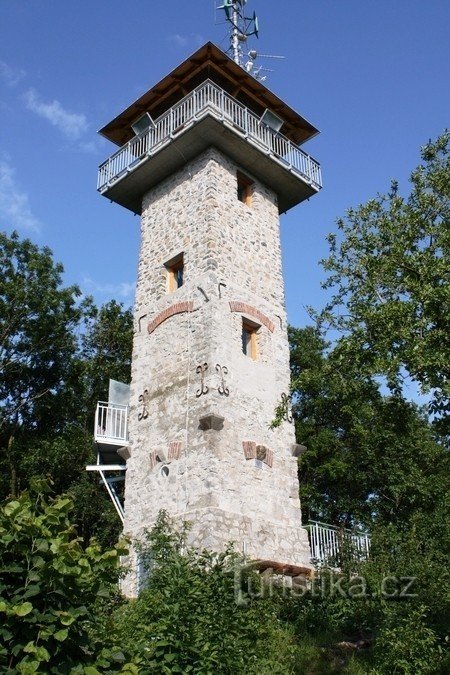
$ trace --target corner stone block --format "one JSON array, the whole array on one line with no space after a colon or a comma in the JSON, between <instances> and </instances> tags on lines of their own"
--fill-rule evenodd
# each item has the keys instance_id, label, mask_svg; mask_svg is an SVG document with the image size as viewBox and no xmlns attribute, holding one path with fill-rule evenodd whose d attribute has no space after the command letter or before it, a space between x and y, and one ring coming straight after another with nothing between
<instances>
[{"instance_id":1,"label":"corner stone block","mask_svg":"<svg viewBox=\"0 0 450 675\"><path fill-rule=\"evenodd\" d=\"M291 447L292 454L294 457L298 457L302 455L307 449L306 446L299 444L293 444Z\"/></svg>"},{"instance_id":2,"label":"corner stone block","mask_svg":"<svg viewBox=\"0 0 450 675\"><path fill-rule=\"evenodd\" d=\"M204 431L212 429L218 431L222 430L225 418L221 416L214 413L210 413L203 416L199 418L199 428Z\"/></svg>"},{"instance_id":3,"label":"corner stone block","mask_svg":"<svg viewBox=\"0 0 450 675\"><path fill-rule=\"evenodd\" d=\"M129 447L128 446L126 447L118 448L117 453L120 457L126 461L127 460L131 457L131 452Z\"/></svg>"}]
</instances>

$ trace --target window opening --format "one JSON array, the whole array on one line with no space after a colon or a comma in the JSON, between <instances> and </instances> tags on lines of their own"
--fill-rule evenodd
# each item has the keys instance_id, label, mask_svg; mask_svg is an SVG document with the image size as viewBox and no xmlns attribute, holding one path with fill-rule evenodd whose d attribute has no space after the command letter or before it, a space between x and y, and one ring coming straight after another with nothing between
<instances>
[{"instance_id":1,"label":"window opening","mask_svg":"<svg viewBox=\"0 0 450 675\"><path fill-rule=\"evenodd\" d=\"M168 280L168 291L169 293L173 292L182 286L184 282L184 262L183 253L165 264L167 270Z\"/></svg>"},{"instance_id":2,"label":"window opening","mask_svg":"<svg viewBox=\"0 0 450 675\"><path fill-rule=\"evenodd\" d=\"M252 203L253 191L254 182L249 178L240 172L237 172L237 192L238 200L245 204L246 206L251 207Z\"/></svg>"},{"instance_id":3,"label":"window opening","mask_svg":"<svg viewBox=\"0 0 450 675\"><path fill-rule=\"evenodd\" d=\"M245 355L255 360L258 358L257 345L257 331L259 326L255 325L244 319L243 318L242 327L242 350Z\"/></svg>"}]
</instances>

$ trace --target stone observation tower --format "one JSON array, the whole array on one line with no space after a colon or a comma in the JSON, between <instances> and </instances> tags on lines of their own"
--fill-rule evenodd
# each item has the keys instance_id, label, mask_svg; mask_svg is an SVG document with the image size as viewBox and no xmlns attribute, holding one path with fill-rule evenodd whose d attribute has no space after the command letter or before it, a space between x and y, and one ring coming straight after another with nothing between
<instances>
[{"instance_id":1,"label":"stone observation tower","mask_svg":"<svg viewBox=\"0 0 450 675\"><path fill-rule=\"evenodd\" d=\"M189 544L220 551L231 541L251 560L293 576L311 567L307 532L302 528L297 475L297 457L302 447L295 444L294 427L287 403L290 383L289 356L280 245L279 215L318 192L321 186L320 166L298 146L319 132L218 47L208 42L103 128L100 133L120 147L100 168L98 190L106 197L141 216L141 240L136 294L133 356L129 408L108 402L105 414L116 429L114 446L121 446L113 471L125 470L124 530L133 540L151 527L162 508L176 520L190 522ZM270 428L280 401L286 401L284 420L278 428ZM96 422L107 448L106 416ZM116 407L119 418L110 418Z\"/></svg>"}]
</instances>

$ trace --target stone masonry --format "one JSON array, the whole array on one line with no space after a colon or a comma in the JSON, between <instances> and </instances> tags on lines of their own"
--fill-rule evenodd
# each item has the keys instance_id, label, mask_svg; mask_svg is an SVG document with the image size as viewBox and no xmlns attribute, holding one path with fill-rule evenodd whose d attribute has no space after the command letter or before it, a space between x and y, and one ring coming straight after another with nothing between
<instances>
[{"instance_id":1,"label":"stone masonry","mask_svg":"<svg viewBox=\"0 0 450 675\"><path fill-rule=\"evenodd\" d=\"M141 245L136 295L130 419L129 423L131 456L127 463L125 502L125 533L134 540L153 524L160 509L165 509L177 521L191 521L189 544L220 551L232 540L237 550L251 558L310 568L308 535L301 525L294 429L288 415L279 428L269 428L282 394L289 391L289 359L276 194L255 180L251 207L237 199L237 166L212 147L170 178L164 181L144 195L141 225ZM183 254L184 285L169 294L166 263ZM250 321L256 332L258 358L254 360L242 352L242 319ZM132 595L135 591L131 578L123 590ZM141 414L145 394L146 415Z\"/></svg>"}]
</instances>

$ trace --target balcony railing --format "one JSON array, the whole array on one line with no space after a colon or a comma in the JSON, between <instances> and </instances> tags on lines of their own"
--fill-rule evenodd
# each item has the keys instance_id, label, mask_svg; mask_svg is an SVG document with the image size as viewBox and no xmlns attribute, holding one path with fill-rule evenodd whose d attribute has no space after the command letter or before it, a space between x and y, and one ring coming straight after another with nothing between
<instances>
[{"instance_id":1,"label":"balcony railing","mask_svg":"<svg viewBox=\"0 0 450 675\"><path fill-rule=\"evenodd\" d=\"M97 442L115 445L125 445L128 441L128 406L124 405L113 404L105 402L98 402L96 410L95 421L95 439Z\"/></svg>"},{"instance_id":2,"label":"balcony railing","mask_svg":"<svg viewBox=\"0 0 450 675\"><path fill-rule=\"evenodd\" d=\"M360 533L345 529L341 529L315 521L311 521L305 528L308 530L311 550L311 560L317 565L327 565L333 567L341 567L342 563L344 559L359 560L364 560L368 558L370 549L370 536L366 533Z\"/></svg>"},{"instance_id":3,"label":"balcony railing","mask_svg":"<svg viewBox=\"0 0 450 675\"><path fill-rule=\"evenodd\" d=\"M208 79L156 120L154 126L132 139L99 167L98 182L98 190L102 191L124 175L134 169L145 160L158 152L174 138L188 129L200 119L209 114L221 121L230 125L249 142L255 144L277 161L317 189L321 188L322 184L320 165L285 137L269 128L257 116Z\"/></svg>"}]
</instances>

